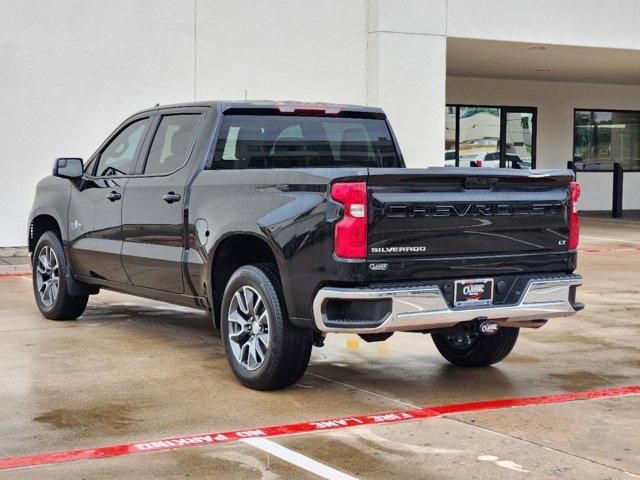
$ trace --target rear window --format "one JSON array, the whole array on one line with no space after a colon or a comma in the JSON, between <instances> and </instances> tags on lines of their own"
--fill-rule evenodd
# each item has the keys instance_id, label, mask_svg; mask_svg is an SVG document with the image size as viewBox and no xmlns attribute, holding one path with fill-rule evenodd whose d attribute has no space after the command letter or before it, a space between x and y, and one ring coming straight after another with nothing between
<instances>
[{"instance_id":1,"label":"rear window","mask_svg":"<svg viewBox=\"0 0 640 480\"><path fill-rule=\"evenodd\" d=\"M401 167L386 121L380 119L364 118L270 115L224 115L211 169L311 168L318 167Z\"/></svg>"},{"instance_id":2,"label":"rear window","mask_svg":"<svg viewBox=\"0 0 640 480\"><path fill-rule=\"evenodd\" d=\"M185 164L201 115L199 114L183 114L181 115L169 115L163 116L156 133L149 152L146 163L144 173L148 175L151 174L164 174L172 172L176 170Z\"/></svg>"}]
</instances>

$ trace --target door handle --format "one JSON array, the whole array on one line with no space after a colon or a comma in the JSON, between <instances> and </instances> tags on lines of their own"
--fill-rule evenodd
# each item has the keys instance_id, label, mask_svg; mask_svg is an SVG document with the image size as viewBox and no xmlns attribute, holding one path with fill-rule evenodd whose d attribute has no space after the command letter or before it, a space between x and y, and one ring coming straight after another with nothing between
<instances>
[{"instance_id":1,"label":"door handle","mask_svg":"<svg viewBox=\"0 0 640 480\"><path fill-rule=\"evenodd\" d=\"M181 199L181 195L173 192L166 193L168 194L163 195L162 199L166 202L170 204L178 201Z\"/></svg>"},{"instance_id":2,"label":"door handle","mask_svg":"<svg viewBox=\"0 0 640 480\"><path fill-rule=\"evenodd\" d=\"M113 191L107 195L107 199L108 199L113 202L117 200L120 200L122 196L121 194L115 191Z\"/></svg>"}]
</instances>

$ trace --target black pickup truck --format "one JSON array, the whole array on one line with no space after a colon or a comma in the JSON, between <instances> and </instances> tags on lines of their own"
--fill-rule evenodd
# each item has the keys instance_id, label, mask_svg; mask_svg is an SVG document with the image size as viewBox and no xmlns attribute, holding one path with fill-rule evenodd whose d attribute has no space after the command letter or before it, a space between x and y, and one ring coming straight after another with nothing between
<instances>
[{"instance_id":1,"label":"black pickup truck","mask_svg":"<svg viewBox=\"0 0 640 480\"><path fill-rule=\"evenodd\" d=\"M321 347L328 332L351 332L368 341L382 341L397 331L430 333L441 355L458 366L487 366L508 356L522 327L540 327L548 318L568 316L584 307L574 299L582 278L575 274L579 226L576 204L580 192L571 170L538 170L425 168L408 170L382 109L342 105L263 102L202 102L154 108L137 113L122 123L85 164L79 158L57 158L52 175L40 181L29 220L28 244L33 260L33 286L37 305L44 316L54 320L75 319L83 313L90 295L102 288L211 311L214 325L220 329L230 368L243 384L256 389L278 389L295 383L305 372L313 345Z\"/></svg>"}]
</instances>

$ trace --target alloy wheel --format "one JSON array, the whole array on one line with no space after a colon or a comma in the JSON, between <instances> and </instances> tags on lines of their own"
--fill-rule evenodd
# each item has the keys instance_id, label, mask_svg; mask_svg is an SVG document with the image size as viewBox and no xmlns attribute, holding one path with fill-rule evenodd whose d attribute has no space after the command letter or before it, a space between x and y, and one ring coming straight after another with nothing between
<instances>
[{"instance_id":1,"label":"alloy wheel","mask_svg":"<svg viewBox=\"0 0 640 480\"><path fill-rule=\"evenodd\" d=\"M262 296L253 288L249 286L242 286L234 294L230 303L228 313L228 335L232 351L237 361L245 368L251 371L255 370L261 366L268 352L270 335L269 330L270 316Z\"/></svg>"},{"instance_id":2,"label":"alloy wheel","mask_svg":"<svg viewBox=\"0 0 640 480\"><path fill-rule=\"evenodd\" d=\"M36 271L36 286L41 302L47 307L51 307L55 302L57 298L59 289L59 265L57 257L53 249L46 244L40 251L37 258Z\"/></svg>"}]
</instances>

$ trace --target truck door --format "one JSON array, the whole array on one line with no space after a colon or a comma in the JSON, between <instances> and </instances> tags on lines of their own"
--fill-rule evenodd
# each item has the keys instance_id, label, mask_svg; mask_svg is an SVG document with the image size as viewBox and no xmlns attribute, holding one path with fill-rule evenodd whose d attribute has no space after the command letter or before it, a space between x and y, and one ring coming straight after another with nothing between
<instances>
[{"instance_id":1,"label":"truck door","mask_svg":"<svg viewBox=\"0 0 640 480\"><path fill-rule=\"evenodd\" d=\"M136 118L117 130L99 151L88 166L83 179L73 190L69 210L69 224L70 256L76 275L120 283L129 283L121 262L120 254L123 240L122 236L121 213L124 195L124 188L135 168L138 155L142 148L151 123L149 116Z\"/></svg>"},{"instance_id":2,"label":"truck door","mask_svg":"<svg viewBox=\"0 0 640 480\"><path fill-rule=\"evenodd\" d=\"M140 175L130 179L126 186L123 207L123 233L122 264L133 285L180 294L184 292L182 265L182 257L184 250L184 227L185 189L191 170L196 135L204 116L202 109L182 109L164 111L155 122L155 132L147 155L140 158L138 169Z\"/></svg>"}]
</instances>

